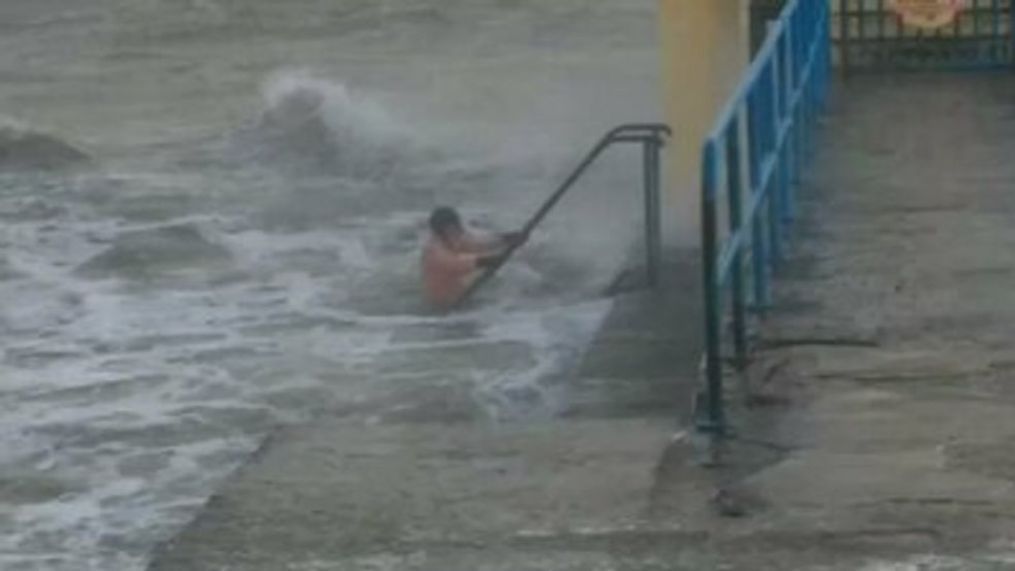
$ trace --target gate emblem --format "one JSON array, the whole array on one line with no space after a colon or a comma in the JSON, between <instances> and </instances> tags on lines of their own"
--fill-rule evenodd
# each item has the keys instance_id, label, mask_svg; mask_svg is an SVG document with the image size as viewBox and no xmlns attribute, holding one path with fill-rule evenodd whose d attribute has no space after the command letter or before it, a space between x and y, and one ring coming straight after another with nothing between
<instances>
[{"instance_id":1,"label":"gate emblem","mask_svg":"<svg viewBox=\"0 0 1015 571\"><path fill-rule=\"evenodd\" d=\"M906 25L923 29L936 29L951 24L956 18L960 12L968 7L968 0L889 0L889 5L892 10L899 14Z\"/></svg>"}]
</instances>

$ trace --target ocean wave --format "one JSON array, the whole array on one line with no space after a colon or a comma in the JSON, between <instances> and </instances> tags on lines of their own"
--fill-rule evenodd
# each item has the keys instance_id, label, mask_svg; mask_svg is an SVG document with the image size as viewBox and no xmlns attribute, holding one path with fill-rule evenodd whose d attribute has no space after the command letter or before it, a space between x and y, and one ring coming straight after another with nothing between
<instances>
[{"instance_id":1,"label":"ocean wave","mask_svg":"<svg viewBox=\"0 0 1015 571\"><path fill-rule=\"evenodd\" d=\"M422 145L385 109L367 96L355 93L341 83L317 78L305 72L285 72L272 77L263 88L264 108L255 122L239 131L233 139L233 150L241 159L269 164L308 167L353 178L375 180L417 163L425 153Z\"/></svg>"},{"instance_id":2,"label":"ocean wave","mask_svg":"<svg viewBox=\"0 0 1015 571\"><path fill-rule=\"evenodd\" d=\"M61 138L9 120L0 120L0 170L51 170L86 165L92 162L91 158L84 152Z\"/></svg>"},{"instance_id":3,"label":"ocean wave","mask_svg":"<svg viewBox=\"0 0 1015 571\"><path fill-rule=\"evenodd\" d=\"M198 227L192 224L179 224L148 229L128 231L115 238L112 245L83 264L76 270L77 274L92 278L149 278L189 269L194 269L206 272L229 267L233 257L227 248L207 238Z\"/></svg>"}]
</instances>

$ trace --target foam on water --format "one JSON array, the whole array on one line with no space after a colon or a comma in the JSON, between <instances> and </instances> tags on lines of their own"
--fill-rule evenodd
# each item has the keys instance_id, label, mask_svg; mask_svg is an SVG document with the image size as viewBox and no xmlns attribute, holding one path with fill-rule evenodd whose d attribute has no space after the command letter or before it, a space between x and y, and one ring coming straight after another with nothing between
<instances>
[{"instance_id":1,"label":"foam on water","mask_svg":"<svg viewBox=\"0 0 1015 571\"><path fill-rule=\"evenodd\" d=\"M461 388L491 421L553 412L563 379L610 306L593 295L609 278L613 258L597 235L606 234L624 250L624 206L632 203L609 176L583 188L579 203L567 206L581 224L557 214L469 310L449 317L432 316L418 298L418 250L428 210L441 203L460 205L467 218L491 229L507 230L523 221L592 141L560 135L590 124L593 131L628 118L614 112L613 100L645 117L645 98L614 97L615 46L650 45L652 2L632 10L630 1L589 5L583 0L526 3L429 1L401 5L354 0L139 2L124 0L12 0L0 8L14 23L47 23L4 38L2 99L30 124L55 125L53 141L85 141L102 168L83 173L37 170L0 173L0 218L5 226L0 274L0 332L4 339L0 394L0 568L14 570L139 570L149 551L193 517L212 492L279 423L305 422L320 414L343 414L353 421L386 422L427 395ZM596 25L591 35L556 16L560 11ZM654 93L651 83L632 81L624 60L623 85ZM563 55L568 33L580 48Z\"/></svg>"},{"instance_id":2,"label":"foam on water","mask_svg":"<svg viewBox=\"0 0 1015 571\"><path fill-rule=\"evenodd\" d=\"M419 307L416 277L422 214L401 212L346 218L334 227L285 232L255 229L219 214L190 215L160 224L111 222L102 213L85 209L44 230L34 221L12 234L11 264L22 277L0 284L0 291L20 301L1 310L8 330L0 403L15 443L0 447L0 464L22 467L16 485L0 486L0 496L18 506L3 527L0 552L20 554L8 561L12 567L60 569L140 568L149 548L194 515L205 498L278 422L300 422L331 408L363 408L364 422L406 406L394 396L407 381L417 387L462 382L491 420L508 420L554 408L555 388L543 381L568 370L609 307L608 301L526 303L523 289L501 288L498 301L449 318L402 309ZM221 282L179 282L172 276L149 272L136 281L137 266L200 269L206 260L181 253L174 243L199 241L220 247L241 277ZM541 272L521 261L500 280L508 284L540 281ZM128 247L131 254L100 275L77 271ZM165 186L167 181L141 177L132 183Z\"/></svg>"}]
</instances>

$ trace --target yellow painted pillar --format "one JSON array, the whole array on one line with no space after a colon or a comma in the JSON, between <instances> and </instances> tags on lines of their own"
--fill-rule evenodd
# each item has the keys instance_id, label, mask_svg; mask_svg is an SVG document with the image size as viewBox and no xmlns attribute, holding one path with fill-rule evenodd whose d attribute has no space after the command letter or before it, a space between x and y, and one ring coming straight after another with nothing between
<instances>
[{"instance_id":1,"label":"yellow painted pillar","mask_svg":"<svg viewBox=\"0 0 1015 571\"><path fill-rule=\"evenodd\" d=\"M659 0L659 18L667 121L674 131L672 142L668 148L668 186L676 220L675 237L683 244L697 244L700 240L700 160L702 141L712 127L717 115L745 69L749 58L748 0Z\"/></svg>"}]
</instances>

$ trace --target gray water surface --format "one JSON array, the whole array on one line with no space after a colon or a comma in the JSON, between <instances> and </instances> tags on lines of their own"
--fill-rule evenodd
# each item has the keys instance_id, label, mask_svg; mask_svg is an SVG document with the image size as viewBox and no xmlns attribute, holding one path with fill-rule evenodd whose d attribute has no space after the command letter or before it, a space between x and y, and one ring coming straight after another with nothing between
<instances>
[{"instance_id":1,"label":"gray water surface","mask_svg":"<svg viewBox=\"0 0 1015 571\"><path fill-rule=\"evenodd\" d=\"M0 568L14 570L129 570L143 568L148 551L191 518L215 488L276 425L339 413L371 423L418 413L462 414L447 395L457 395L490 423L552 410L553 389L546 381L568 371L610 305L599 294L620 266L639 228L638 156L621 152L594 170L473 309L451 317L431 316L420 301L416 279L418 248L426 214L435 204L457 204L477 226L506 229L520 224L602 132L615 123L658 118L654 0L513 0L5 0L0 6L0 327L4 348L0 380Z\"/></svg>"}]
</instances>

